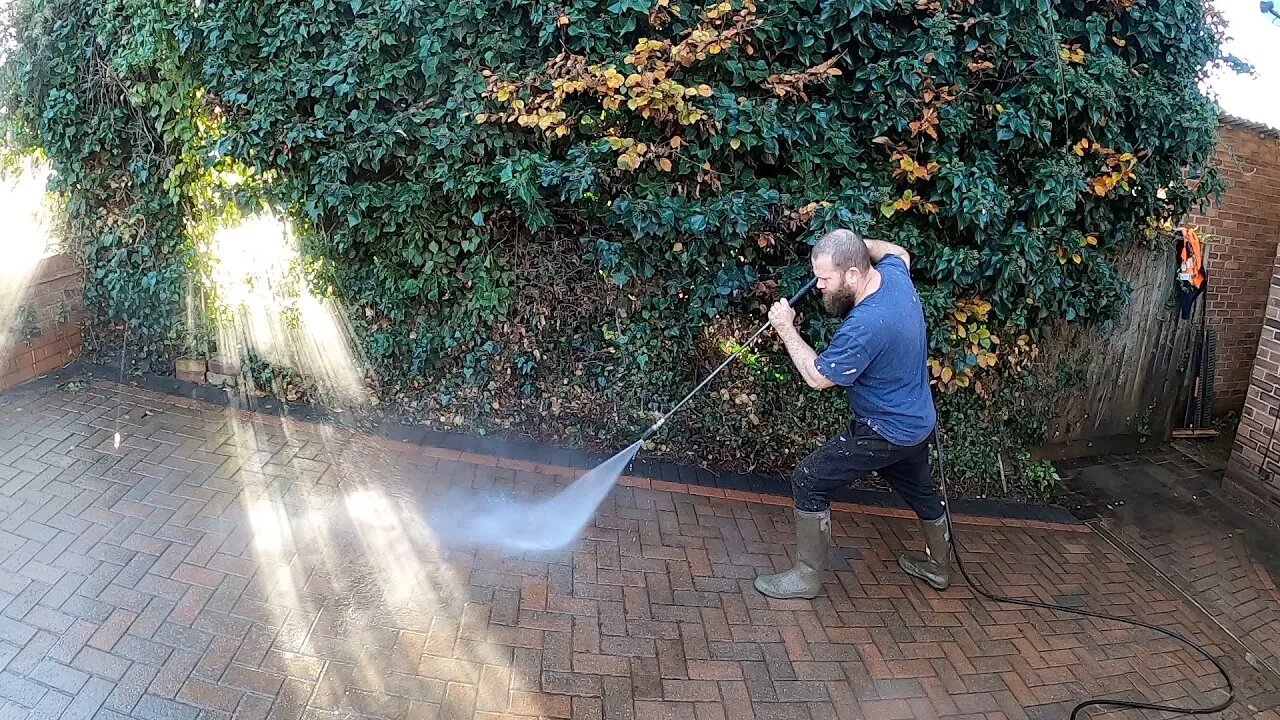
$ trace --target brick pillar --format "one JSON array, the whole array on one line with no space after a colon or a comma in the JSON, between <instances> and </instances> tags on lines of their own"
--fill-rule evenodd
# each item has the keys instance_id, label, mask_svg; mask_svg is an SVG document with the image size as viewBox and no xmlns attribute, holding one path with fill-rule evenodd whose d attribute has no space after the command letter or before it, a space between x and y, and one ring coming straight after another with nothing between
<instances>
[{"instance_id":1,"label":"brick pillar","mask_svg":"<svg viewBox=\"0 0 1280 720\"><path fill-rule=\"evenodd\" d=\"M1246 396L1232 454L1227 467L1224 483L1229 491L1261 502L1280 516L1280 251L1272 267L1268 299Z\"/></svg>"},{"instance_id":2,"label":"brick pillar","mask_svg":"<svg viewBox=\"0 0 1280 720\"><path fill-rule=\"evenodd\" d=\"M81 356L81 340L79 324L81 316L83 285L82 273L71 258L65 255L54 255L41 261L30 286L26 290L21 303L34 314L33 323L27 337L14 337L12 347L0 347L0 391L49 373L66 365Z\"/></svg>"}]
</instances>

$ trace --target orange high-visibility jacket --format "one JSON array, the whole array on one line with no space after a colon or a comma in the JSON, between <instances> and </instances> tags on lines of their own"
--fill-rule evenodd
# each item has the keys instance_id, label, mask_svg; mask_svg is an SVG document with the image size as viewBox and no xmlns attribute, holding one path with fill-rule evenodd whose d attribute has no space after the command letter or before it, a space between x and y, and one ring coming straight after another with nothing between
<instances>
[{"instance_id":1,"label":"orange high-visibility jacket","mask_svg":"<svg viewBox=\"0 0 1280 720\"><path fill-rule=\"evenodd\" d=\"M1181 315L1183 319L1189 318L1196 300L1204 290L1207 284L1207 273L1203 245L1194 229L1187 227L1179 227L1177 233L1179 238L1178 251L1178 278L1180 295Z\"/></svg>"}]
</instances>

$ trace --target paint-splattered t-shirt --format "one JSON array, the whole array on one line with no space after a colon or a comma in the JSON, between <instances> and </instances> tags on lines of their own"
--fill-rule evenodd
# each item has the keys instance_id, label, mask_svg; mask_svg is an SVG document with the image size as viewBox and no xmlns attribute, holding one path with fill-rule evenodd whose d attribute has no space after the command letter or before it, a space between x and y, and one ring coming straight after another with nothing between
<instances>
[{"instance_id":1,"label":"paint-splattered t-shirt","mask_svg":"<svg viewBox=\"0 0 1280 720\"><path fill-rule=\"evenodd\" d=\"M913 285L908 268L899 256L884 257L876 266L882 277L881 286L855 306L848 314L829 345L814 361L820 374L847 390L850 407L856 419L865 423L888 440L899 445L915 445L927 439L936 424L936 414L930 389L927 364L928 343L922 303Z\"/></svg>"}]
</instances>

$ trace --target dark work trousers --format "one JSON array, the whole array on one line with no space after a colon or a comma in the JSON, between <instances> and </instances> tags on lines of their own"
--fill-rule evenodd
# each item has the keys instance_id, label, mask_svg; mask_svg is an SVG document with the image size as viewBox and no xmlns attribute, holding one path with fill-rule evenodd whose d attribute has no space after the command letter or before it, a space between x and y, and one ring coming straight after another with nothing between
<instances>
[{"instance_id":1,"label":"dark work trousers","mask_svg":"<svg viewBox=\"0 0 1280 720\"><path fill-rule=\"evenodd\" d=\"M878 472L909 505L922 520L933 521L943 516L943 506L932 480L928 456L928 440L914 446L895 445L861 421L853 420L844 431L832 438L798 464L792 476L793 498L797 509L808 512L820 512L829 509L833 493L874 471Z\"/></svg>"}]
</instances>

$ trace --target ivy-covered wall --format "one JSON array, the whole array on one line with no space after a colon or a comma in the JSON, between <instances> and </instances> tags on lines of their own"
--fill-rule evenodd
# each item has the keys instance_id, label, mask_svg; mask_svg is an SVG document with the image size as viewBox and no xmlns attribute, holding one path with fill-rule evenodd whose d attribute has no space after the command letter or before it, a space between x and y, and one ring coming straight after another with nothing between
<instances>
[{"instance_id":1,"label":"ivy-covered wall","mask_svg":"<svg viewBox=\"0 0 1280 720\"><path fill-rule=\"evenodd\" d=\"M758 323L768 302L804 280L808 243L825 230L847 227L907 246L928 313L937 395L965 491L1031 496L1044 493L1051 470L1025 453L1042 440L1056 386L1036 360L1054 322L1090 323L1122 311L1129 291L1110 260L1134 242L1162 245L1179 216L1220 186L1205 165L1213 147L1217 111L1196 85L1207 65L1220 60L1217 34L1200 0L739 0L707 4L668 0L286 0L262 4L222 0L18 0L8 9L1 118L10 149L46 153L56 172L51 187L65 200L66 236L87 269L86 300L100 327L127 326L136 361L164 369L174 355L212 350L187 302L210 260L205 250L218 222L268 208L289 218L299 236L310 284L345 307L380 405L425 422L613 448L630 439ZM804 389L777 348L765 346L687 409L651 451L746 469L785 469L847 418L841 396ZM819 345L833 326L811 302L802 315Z\"/></svg>"}]
</instances>

